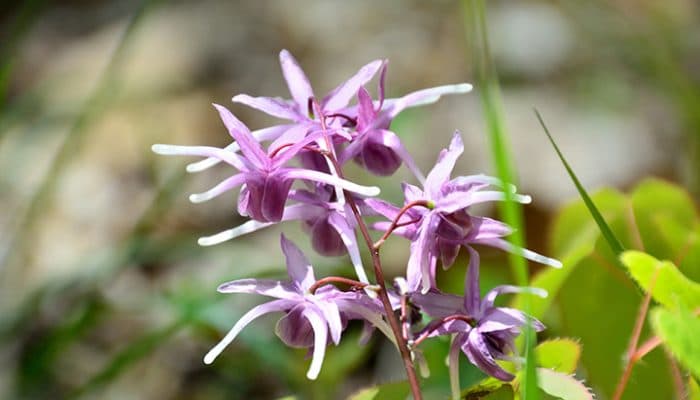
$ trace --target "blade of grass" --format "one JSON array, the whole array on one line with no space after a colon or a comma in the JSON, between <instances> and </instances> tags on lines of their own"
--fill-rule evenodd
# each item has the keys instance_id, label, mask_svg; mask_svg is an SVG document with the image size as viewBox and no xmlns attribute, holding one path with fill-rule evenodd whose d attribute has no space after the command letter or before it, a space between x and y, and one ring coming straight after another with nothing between
<instances>
[{"instance_id":1,"label":"blade of grass","mask_svg":"<svg viewBox=\"0 0 700 400\"><path fill-rule=\"evenodd\" d=\"M565 158L553 138L537 109L534 111L544 131L573 182L579 194L583 200L586 206L599 228L607 243L615 254L619 256L624 251L624 247L612 231L590 197Z\"/></svg>"},{"instance_id":2,"label":"blade of grass","mask_svg":"<svg viewBox=\"0 0 700 400\"><path fill-rule=\"evenodd\" d=\"M513 164L501 106L500 93L497 74L489 51L486 16L486 12L483 0L465 0L467 15L464 22L472 28L467 38L471 44L478 84L480 88L480 98L488 130L491 146L491 150L498 177L504 182L511 183L515 181L515 170ZM536 362L534 353L535 333L528 324L523 331L525 350L525 369L521 386L522 400L539 400L539 393L537 387ZM506 201L499 204L501 213L505 222L514 228L514 233L509 236L510 243L519 248L524 248L523 221L523 214L521 205L513 200L513 193L506 191ZM515 281L520 286L528 286L528 271L527 264L524 258L518 255L510 254L509 259ZM530 303L529 296L524 303L525 312L529 315Z\"/></svg>"}]
</instances>

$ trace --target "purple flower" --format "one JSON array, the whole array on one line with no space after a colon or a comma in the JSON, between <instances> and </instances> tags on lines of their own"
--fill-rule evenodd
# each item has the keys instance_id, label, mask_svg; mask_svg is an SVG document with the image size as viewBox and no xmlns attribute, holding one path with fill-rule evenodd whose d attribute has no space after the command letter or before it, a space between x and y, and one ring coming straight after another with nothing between
<instances>
[{"instance_id":1,"label":"purple flower","mask_svg":"<svg viewBox=\"0 0 700 400\"><path fill-rule=\"evenodd\" d=\"M273 312L284 312L285 314L277 323L275 332L284 343L292 347L310 348L313 354L311 364L307 374L308 379L316 379L320 371L329 337L334 344L338 344L348 319L363 319L382 326L381 305L369 298L360 291L343 292L331 285L322 285L312 293L310 290L317 282L311 265L301 251L282 235L281 246L286 258L289 281L244 279L228 282L219 286L218 291L222 293L254 293L272 297L277 299L259 305L244 314L220 342L205 355L204 360L206 364L211 364L227 345L231 343L243 328L255 319L265 314Z\"/></svg>"},{"instance_id":2,"label":"purple flower","mask_svg":"<svg viewBox=\"0 0 700 400\"><path fill-rule=\"evenodd\" d=\"M312 246L319 254L329 256L337 256L348 253L354 267L359 280L364 283L369 282L363 266L355 232L355 220L351 210L347 204L342 204L335 198L335 194L330 186L315 184L315 192L304 190L290 190L289 199L299 203L287 205L284 209L281 221L300 220L308 229L311 239ZM234 228L210 236L199 238L198 243L203 246L211 246L267 227L275 223L250 220ZM364 207L363 200L358 198L356 202L359 206Z\"/></svg>"},{"instance_id":3,"label":"purple flower","mask_svg":"<svg viewBox=\"0 0 700 400\"><path fill-rule=\"evenodd\" d=\"M240 171L206 192L189 196L191 201L197 203L209 200L231 189L243 185L238 202L239 213L262 222L277 222L281 220L288 194L294 180L298 179L332 185L367 196L379 195L379 189L375 187L364 187L328 174L316 171L284 166L292 158L305 146L322 137L322 132L318 131L309 133L292 130L295 134L291 142L273 141L267 153L252 135L248 128L224 107L214 104L229 132L240 148L242 155L223 149L205 146L180 146L156 144L151 147L155 153L167 155L185 155L214 157L229 164Z\"/></svg>"},{"instance_id":4,"label":"purple flower","mask_svg":"<svg viewBox=\"0 0 700 400\"><path fill-rule=\"evenodd\" d=\"M430 337L447 334L455 334L449 356L450 368L457 368L456 364L460 350L466 355L470 362L489 375L504 381L511 381L514 376L499 366L495 360L514 360L508 355L517 352L513 341L520 333L523 326L530 324L534 330L539 332L545 328L543 324L534 318L530 318L519 310L505 307L496 307L493 303L499 294L524 292L546 297L545 290L534 288L524 288L506 285L497 287L487 292L483 299L480 298L478 268L479 259L477 253L470 249L470 257L464 297L445 294L432 290L425 294L415 292L411 297L412 302L430 316L436 319L424 329L423 334Z\"/></svg>"},{"instance_id":5,"label":"purple flower","mask_svg":"<svg viewBox=\"0 0 700 400\"><path fill-rule=\"evenodd\" d=\"M479 203L505 200L506 194L501 190L484 190L492 186L504 186L498 179L481 175L459 177L449 179L457 159L464 149L459 133L455 132L448 149L442 150L435 165L426 178L423 190L410 184L403 183L405 204L422 203L424 207L411 207L399 219L401 227L392 232L411 240L410 253L407 269L407 280L410 290L414 291L421 287L424 292L435 286L435 270L437 259L441 259L444 268L452 266L461 246L470 249L470 244L482 244L498 248L521 255L531 260L556 267L560 267L561 263L528 250L515 247L502 238L513 232L509 226L499 221L484 217L471 216L468 212L469 207ZM399 216L400 209L381 200L375 199L366 199L366 205L393 221ZM527 196L516 194L514 186L508 185L506 189L512 192L513 200L522 203L529 203L531 199ZM373 224L374 229L385 230L390 226L389 221Z\"/></svg>"},{"instance_id":6,"label":"purple flower","mask_svg":"<svg viewBox=\"0 0 700 400\"><path fill-rule=\"evenodd\" d=\"M419 181L423 182L424 177L405 148L396 134L388 129L394 118L406 108L433 103L443 95L465 93L469 92L473 87L467 84L446 85L422 90L411 93L400 98L387 100L385 105L385 93L384 86L386 71L386 62L381 70L378 92L379 99L376 107L365 87L360 88L358 94L356 133L351 142L340 154L341 163L353 158L361 165L376 175L385 176L393 174L403 161Z\"/></svg>"}]
</instances>

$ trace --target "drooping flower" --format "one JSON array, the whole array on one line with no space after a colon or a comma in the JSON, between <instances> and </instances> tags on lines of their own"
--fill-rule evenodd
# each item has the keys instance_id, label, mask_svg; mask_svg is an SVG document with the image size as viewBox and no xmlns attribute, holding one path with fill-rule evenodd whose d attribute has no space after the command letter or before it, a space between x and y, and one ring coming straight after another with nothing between
<instances>
[{"instance_id":1,"label":"drooping flower","mask_svg":"<svg viewBox=\"0 0 700 400\"><path fill-rule=\"evenodd\" d=\"M298 179L332 185L367 196L379 195L379 189L375 187L366 187L347 181L336 176L313 170L299 168L285 167L286 163L308 144L322 137L323 133L319 131L300 134L295 130L296 141L281 143L273 141L267 153L254 138L248 128L223 106L214 104L230 134L241 149L241 155L219 148L204 146L182 146L155 144L152 148L155 153L166 155L187 155L209 157L214 157L233 166L240 171L204 193L190 195L190 200L196 203L206 201L236 187L243 185L238 201L239 212L261 222L277 222L281 220L288 194L294 180Z\"/></svg>"},{"instance_id":2,"label":"drooping flower","mask_svg":"<svg viewBox=\"0 0 700 400\"><path fill-rule=\"evenodd\" d=\"M300 220L308 229L311 239L312 246L319 254L327 256L338 256L346 253L349 255L359 280L365 283L369 282L363 266L358 244L355 234L355 218L347 204L341 204L335 197L335 193L329 186L316 184L314 192L303 190L290 190L288 198L298 203L285 206L281 221ZM240 225L208 237L201 237L198 242L202 246L214 245L267 227L275 223L250 220ZM363 206L363 199L354 199L358 205Z\"/></svg>"},{"instance_id":3,"label":"drooping flower","mask_svg":"<svg viewBox=\"0 0 700 400\"><path fill-rule=\"evenodd\" d=\"M322 285L312 292L311 290L317 282L311 265L300 250L282 235L281 246L286 258L289 281L253 279L244 279L228 282L219 286L218 291L222 293L254 293L272 297L277 299L259 305L244 314L220 342L205 355L204 362L209 365L236 337L244 327L258 317L273 312L284 312L285 314L277 323L275 332L284 343L292 347L309 348L313 354L311 364L307 374L308 379L316 379L320 371L329 339L337 346L348 319L361 319L366 320L386 331L381 313L381 305L376 301L369 298L360 291L343 292L331 285Z\"/></svg>"},{"instance_id":4,"label":"drooping flower","mask_svg":"<svg viewBox=\"0 0 700 400\"><path fill-rule=\"evenodd\" d=\"M368 92L364 87L360 88L357 95L358 99L356 131L350 144L339 155L341 164L350 159L354 159L372 173L382 176L388 176L394 173L403 161L416 178L423 183L424 177L397 135L389 129L392 120L406 108L429 104L437 101L442 95L466 93L472 90L472 86L466 83L451 85L439 86L414 92L397 99L390 99L385 102L385 80L387 64L385 63L380 74L378 89L378 102L373 102Z\"/></svg>"},{"instance_id":5,"label":"drooping flower","mask_svg":"<svg viewBox=\"0 0 700 400\"><path fill-rule=\"evenodd\" d=\"M459 177L449 179L457 159L464 149L459 133L455 132L448 149L442 150L435 165L426 178L423 189L404 183L403 188L406 205L421 203L421 207L412 207L406 210L399 220L401 227L392 232L411 240L410 253L407 270L407 281L411 291L421 289L426 292L435 285L435 269L438 258L442 261L443 267L447 268L453 264L461 246L468 248L472 244L480 244L494 247L521 255L533 261L560 268L561 263L528 250L515 247L503 238L513 232L509 226L497 220L470 215L468 211L470 206L480 203L506 200L506 193L501 190L484 190L492 186L501 187L511 191L513 200L525 204L530 202L530 196L515 194L515 188L511 185L503 185L498 179L481 175ZM367 199L366 204L392 221L399 217L400 209L379 199ZM373 225L374 229L385 230L389 228L390 222L381 222Z\"/></svg>"},{"instance_id":6,"label":"drooping flower","mask_svg":"<svg viewBox=\"0 0 700 400\"><path fill-rule=\"evenodd\" d=\"M515 376L497 364L496 360L514 360L510 355L516 353L514 342L524 326L528 324L537 332L546 329L542 323L518 310L506 307L497 307L493 304L499 294L527 292L543 297L547 295L544 290L535 288L525 288L507 285L499 286L487 292L483 299L480 298L478 268L479 258L476 252L470 248L470 260L467 274L464 297L441 293L434 289L425 294L414 292L411 298L412 302L427 314L436 319L424 328L423 335L430 337L448 334L455 334L452 344L449 357L451 369L457 369L458 354L461 350L472 363L484 372L503 381L511 381Z\"/></svg>"}]
</instances>

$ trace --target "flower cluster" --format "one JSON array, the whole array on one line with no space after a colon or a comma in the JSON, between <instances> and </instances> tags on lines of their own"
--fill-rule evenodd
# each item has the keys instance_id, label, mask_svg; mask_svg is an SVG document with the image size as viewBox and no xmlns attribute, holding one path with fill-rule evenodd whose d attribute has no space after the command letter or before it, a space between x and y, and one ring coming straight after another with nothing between
<instances>
[{"instance_id":1,"label":"flower cluster","mask_svg":"<svg viewBox=\"0 0 700 400\"><path fill-rule=\"evenodd\" d=\"M154 145L152 150L158 154L199 156L205 158L186 167L189 172L203 171L223 161L235 169L235 173L209 190L189 196L197 204L239 187L237 212L251 219L237 227L198 240L202 246L214 245L283 221L299 220L309 233L313 250L324 256L349 256L358 280L332 276L317 279L309 261L294 244L282 236L280 246L287 260L288 281L244 279L222 284L218 290L223 293L256 293L276 299L250 309L203 359L210 364L250 321L270 312L283 313L275 332L289 346L307 348L313 355L307 376L314 380L319 373L328 343L338 344L349 320L363 320L368 334L376 327L397 345L418 356L421 341L438 335L455 335L450 358L455 365L460 350L481 370L499 379L510 380L514 377L495 362L500 359L512 359L514 340L525 323L540 331L544 326L515 309L494 306L497 294L527 291L542 295L537 289L501 286L491 290L481 300L479 288L479 256L472 245L486 245L519 254L533 261L557 267L560 262L514 246L504 239L513 229L497 220L471 214L471 205L510 199L527 204L531 198L516 193L513 186L483 175L450 177L463 146L459 133L455 133L448 148L441 152L434 167L424 176L391 127L392 120L406 108L434 103L444 95L470 92L471 85L463 83L420 90L396 99L385 99L386 60L372 61L321 99L316 97L304 72L290 53L284 50L280 53L281 68L292 98L254 97L244 94L235 95L232 100L286 121L280 124L252 131L223 106L214 105L233 140L227 147ZM392 288L381 281L381 263L373 256L373 267L380 280L372 284L364 269L357 235L358 229L377 259L380 245L393 234L410 240L410 253L405 276L398 278ZM374 175L389 176L404 164L412 173L421 187L403 183L404 204L399 207L377 198L380 189L351 182L343 176L343 166L352 160ZM438 289L436 278L437 263L447 268L453 265L462 246L469 254L464 296L448 295ZM379 73L376 101L365 87ZM426 325L408 316L418 311L432 318ZM383 234L372 244L367 226ZM364 218L373 217L376 221L369 225Z\"/></svg>"}]
</instances>

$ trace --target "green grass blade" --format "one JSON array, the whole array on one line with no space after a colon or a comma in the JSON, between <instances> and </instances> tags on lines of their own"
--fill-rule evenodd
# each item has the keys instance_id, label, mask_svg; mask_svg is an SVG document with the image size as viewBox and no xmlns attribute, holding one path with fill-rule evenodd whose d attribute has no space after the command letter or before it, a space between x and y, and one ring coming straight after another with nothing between
<instances>
[{"instance_id":1,"label":"green grass blade","mask_svg":"<svg viewBox=\"0 0 700 400\"><path fill-rule=\"evenodd\" d=\"M624 251L624 247L614 234L597 208L565 158L553 138L542 118L539 112L535 109L534 111L545 133L572 180L591 215L595 221L609 246L614 253L619 256Z\"/></svg>"},{"instance_id":2,"label":"green grass blade","mask_svg":"<svg viewBox=\"0 0 700 400\"><path fill-rule=\"evenodd\" d=\"M483 0L465 0L465 22L470 29L468 33L468 40L471 45L477 78L477 84L480 91L480 97L491 145L491 151L498 177L504 182L515 182L515 169L513 165L501 104L499 84L497 74L493 64L489 49L485 6ZM525 349L524 353L526 359L523 380L521 386L522 400L539 400L534 347L536 340L534 332L529 326L523 330ZM514 233L508 237L513 246L523 248L525 243L523 232L523 213L521 205L513 200L513 194L506 190L506 201L499 204L501 213L505 222L514 228ZM518 255L510 254L509 259L515 281L520 286L528 286L528 272L526 260ZM530 302L529 297L524 303L524 311L529 314Z\"/></svg>"}]
</instances>

